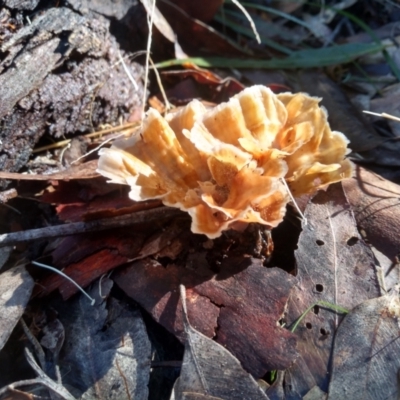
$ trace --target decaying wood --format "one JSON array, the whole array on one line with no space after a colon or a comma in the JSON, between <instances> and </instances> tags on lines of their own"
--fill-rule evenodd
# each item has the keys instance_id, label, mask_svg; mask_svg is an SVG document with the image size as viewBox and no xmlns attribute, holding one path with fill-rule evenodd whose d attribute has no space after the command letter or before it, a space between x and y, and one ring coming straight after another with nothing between
<instances>
[{"instance_id":1,"label":"decaying wood","mask_svg":"<svg viewBox=\"0 0 400 400\"><path fill-rule=\"evenodd\" d=\"M0 80L0 122L2 128L0 132L0 170L14 172L20 170L27 162L32 152L32 148L45 133L57 138L73 134L89 132L101 124L113 124L121 119L126 120L136 110L141 110L142 88L141 81L142 67L128 59L123 60L137 84L134 88L120 61L119 44L109 31L110 21L99 14L86 13L82 15L64 6L45 9L33 14L30 21L21 16L14 32L7 32L1 37ZM26 3L28 9L32 2L17 2L7 1L8 8L18 8ZM12 21L10 13L2 10L2 22ZM5 187L5 181L0 186Z\"/></svg>"}]
</instances>

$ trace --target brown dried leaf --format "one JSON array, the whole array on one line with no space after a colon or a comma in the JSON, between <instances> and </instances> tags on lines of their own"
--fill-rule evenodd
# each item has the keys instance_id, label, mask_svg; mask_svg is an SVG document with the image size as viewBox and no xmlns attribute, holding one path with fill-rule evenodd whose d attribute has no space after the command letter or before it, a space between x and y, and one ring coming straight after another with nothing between
<instances>
[{"instance_id":1,"label":"brown dried leaf","mask_svg":"<svg viewBox=\"0 0 400 400\"><path fill-rule=\"evenodd\" d=\"M93 285L89 293L97 301L93 307L90 302L85 296L81 295L73 301L62 303L57 307L60 319L65 327L65 342L63 351L60 358L60 366L63 382L77 398L104 399L133 399L144 400L148 398L148 384L150 369L151 346L139 310L130 308L109 296L113 282L106 278Z\"/></svg>"},{"instance_id":2,"label":"brown dried leaf","mask_svg":"<svg viewBox=\"0 0 400 400\"><path fill-rule=\"evenodd\" d=\"M393 262L399 253L400 245L400 186L383 178L378 175L357 165L355 177L344 182L343 185L346 195L351 205L358 225L364 232L369 242Z\"/></svg>"},{"instance_id":3,"label":"brown dried leaf","mask_svg":"<svg viewBox=\"0 0 400 400\"><path fill-rule=\"evenodd\" d=\"M185 305L184 309L185 345L185 351L180 376L174 386L173 392L170 400L181 400L189 397L190 399L203 398L197 396L206 396L205 399L211 399L242 400L244 395L247 400L257 400L268 399L268 397L263 391L251 375L244 371L239 361L222 346L210 339L193 328L185 311L186 307L186 298L182 299Z\"/></svg>"},{"instance_id":4,"label":"brown dried leaf","mask_svg":"<svg viewBox=\"0 0 400 400\"><path fill-rule=\"evenodd\" d=\"M7 341L13 330L23 313L28 302L34 285L34 281L26 270L24 265L20 265L3 272L0 276L0 349L2 349Z\"/></svg>"},{"instance_id":5,"label":"brown dried leaf","mask_svg":"<svg viewBox=\"0 0 400 400\"><path fill-rule=\"evenodd\" d=\"M292 293L288 306L287 324L291 326L312 304L322 301L348 309L351 309L365 300L379 296L379 287L376 276L374 259L370 249L362 240L358 232L350 206L347 202L340 184L334 184L325 192L319 192L308 205L305 214L308 221L299 238L298 249L295 253L298 271L298 282ZM288 370L285 376L287 395L291 398L304 395L316 385L326 392L329 380L329 361L335 332L341 319L338 314L321 305L313 308L300 323L295 332L298 339L301 356L293 367Z\"/></svg>"},{"instance_id":6,"label":"brown dried leaf","mask_svg":"<svg viewBox=\"0 0 400 400\"><path fill-rule=\"evenodd\" d=\"M384 296L366 301L355 308L344 319L337 332L333 356L332 378L329 387L329 398L336 399L369 400L397 399L399 394L400 345L399 338L399 327L400 307L399 292L398 287L390 293Z\"/></svg>"},{"instance_id":7,"label":"brown dried leaf","mask_svg":"<svg viewBox=\"0 0 400 400\"><path fill-rule=\"evenodd\" d=\"M183 11L187 13L192 17L200 20L206 22L211 20L223 2L223 0L204 0L200 3L191 1L183 0L172 0L172 2L175 6L180 8Z\"/></svg>"},{"instance_id":8,"label":"brown dried leaf","mask_svg":"<svg viewBox=\"0 0 400 400\"><path fill-rule=\"evenodd\" d=\"M187 288L189 318L194 327L206 336L211 337L230 351L239 359L245 369L257 377L263 376L267 370L287 368L297 356L295 338L290 332L280 327L278 323L284 310L289 293L295 281L292 276L277 268L267 269L262 266L262 261L244 257L226 257L220 266L221 272L215 275L208 265L205 253L198 253L186 261L187 268L172 264L166 268L153 260L145 259L133 263L113 276L116 283L132 298L144 307L160 323L183 341L182 313L179 305L178 286L183 283Z\"/></svg>"},{"instance_id":9,"label":"brown dried leaf","mask_svg":"<svg viewBox=\"0 0 400 400\"><path fill-rule=\"evenodd\" d=\"M208 7L204 2L200 3L183 0L176 0L178 7L170 2L161 2L157 3L160 10L172 27L173 31L177 34L180 43L185 52L194 55L204 52L236 56L242 55L248 51L227 38L220 34L214 29L200 20L211 19L221 3L221 0L209 0L206 2L212 6Z\"/></svg>"},{"instance_id":10,"label":"brown dried leaf","mask_svg":"<svg viewBox=\"0 0 400 400\"><path fill-rule=\"evenodd\" d=\"M147 12L149 21L153 17L153 22L161 34L171 42L174 43L175 41L175 34L173 30L165 18L162 14L157 7L154 7L154 13L152 13L153 8L151 0L140 0Z\"/></svg>"}]
</instances>

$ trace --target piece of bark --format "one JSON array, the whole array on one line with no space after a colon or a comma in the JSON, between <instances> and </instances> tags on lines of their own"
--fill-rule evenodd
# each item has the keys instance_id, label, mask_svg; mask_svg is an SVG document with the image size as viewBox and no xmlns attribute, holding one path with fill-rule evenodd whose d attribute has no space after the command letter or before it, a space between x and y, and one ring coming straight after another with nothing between
<instances>
[{"instance_id":1,"label":"piece of bark","mask_svg":"<svg viewBox=\"0 0 400 400\"><path fill-rule=\"evenodd\" d=\"M39 3L40 0L3 0L3 5L11 9L20 10L32 10L36 8Z\"/></svg>"},{"instance_id":2,"label":"piece of bark","mask_svg":"<svg viewBox=\"0 0 400 400\"><path fill-rule=\"evenodd\" d=\"M179 284L183 284L187 289L188 316L194 328L209 337L213 337L239 359L245 369L257 377L263 376L267 370L283 369L289 366L297 356L296 341L293 334L279 326L278 322L282 315L291 289L295 281L294 277L277 268L266 269L260 260L243 257L226 257L222 262L219 274L214 274L208 265L206 258L200 254L195 254L190 264L185 267L172 264L165 267L153 260L147 259L137 261L115 274L113 278L126 294L143 306L156 320L182 340L184 340L181 309L178 291Z\"/></svg>"},{"instance_id":3,"label":"piece of bark","mask_svg":"<svg viewBox=\"0 0 400 400\"><path fill-rule=\"evenodd\" d=\"M17 102L34 90L38 88L44 79L60 60L63 54L56 51L60 44L60 39L54 38L37 47L28 52L24 52L19 56L14 59L13 67L8 69L4 73L0 75L0 97L2 100L0 104L0 118L4 117L10 113ZM28 81L26 77L30 78Z\"/></svg>"},{"instance_id":4,"label":"piece of bark","mask_svg":"<svg viewBox=\"0 0 400 400\"><path fill-rule=\"evenodd\" d=\"M115 0L111 2L107 0L67 0L67 3L75 10L83 14L87 14L91 11L108 17L114 18L118 20L122 19L128 12L132 8L136 7L139 1L135 0Z\"/></svg>"},{"instance_id":5,"label":"piece of bark","mask_svg":"<svg viewBox=\"0 0 400 400\"><path fill-rule=\"evenodd\" d=\"M126 120L135 109L141 109L142 92L143 88L140 82L142 68L127 58L124 63L136 82L135 88L120 61L119 47L114 37L110 33L110 22L98 14L82 16L64 7L45 9L32 19L32 23L20 28L1 45L2 57L0 61L0 117L2 128L0 136L0 170L13 172L21 169L26 163L35 144L46 133L58 137L91 131L100 124L114 123L121 118Z\"/></svg>"}]
</instances>

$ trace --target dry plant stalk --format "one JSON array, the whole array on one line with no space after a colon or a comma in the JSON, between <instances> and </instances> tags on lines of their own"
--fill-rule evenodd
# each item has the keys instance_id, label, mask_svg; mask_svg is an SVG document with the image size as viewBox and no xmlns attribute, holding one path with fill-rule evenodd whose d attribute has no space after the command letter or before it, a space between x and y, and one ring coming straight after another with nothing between
<instances>
[{"instance_id":1,"label":"dry plant stalk","mask_svg":"<svg viewBox=\"0 0 400 400\"><path fill-rule=\"evenodd\" d=\"M319 105L320 99L301 93L285 93L276 95L268 88L258 85L246 89L228 101L210 109L195 99L182 109L163 117L154 109L148 110L141 132L129 138L115 141L111 148L101 148L97 172L109 178L110 182L131 185L130 197L136 201L160 198L165 205L187 211L192 217L192 231L213 238L220 236L223 230L237 227L243 223L257 222L275 228L282 220L290 198L282 180L285 179L294 197L314 192L323 186L351 176L352 165L345 157L349 152L347 139L342 133L331 130L327 121L327 112Z\"/></svg>"}]
</instances>

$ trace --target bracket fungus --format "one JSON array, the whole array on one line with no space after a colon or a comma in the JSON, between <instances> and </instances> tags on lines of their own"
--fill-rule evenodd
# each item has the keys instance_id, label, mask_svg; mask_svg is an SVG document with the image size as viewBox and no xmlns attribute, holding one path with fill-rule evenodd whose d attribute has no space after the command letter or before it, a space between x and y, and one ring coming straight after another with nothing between
<instances>
[{"instance_id":1,"label":"bracket fungus","mask_svg":"<svg viewBox=\"0 0 400 400\"><path fill-rule=\"evenodd\" d=\"M200 101L194 100L184 107L163 117L154 109L148 110L140 133L126 139L116 140L110 148L101 148L97 171L113 182L130 185L131 189L129 196L134 200L161 199L165 205L179 208L192 216L192 231L215 239L225 230L233 227L239 223L257 222L272 228L282 221L290 198L288 188L295 197L314 192L323 186L351 176L353 166L345 157L349 152L347 139L341 132L331 131L324 108L319 106L320 99L301 93L285 93L276 95L268 88L258 85L247 88L226 102L207 110Z\"/></svg>"}]
</instances>

